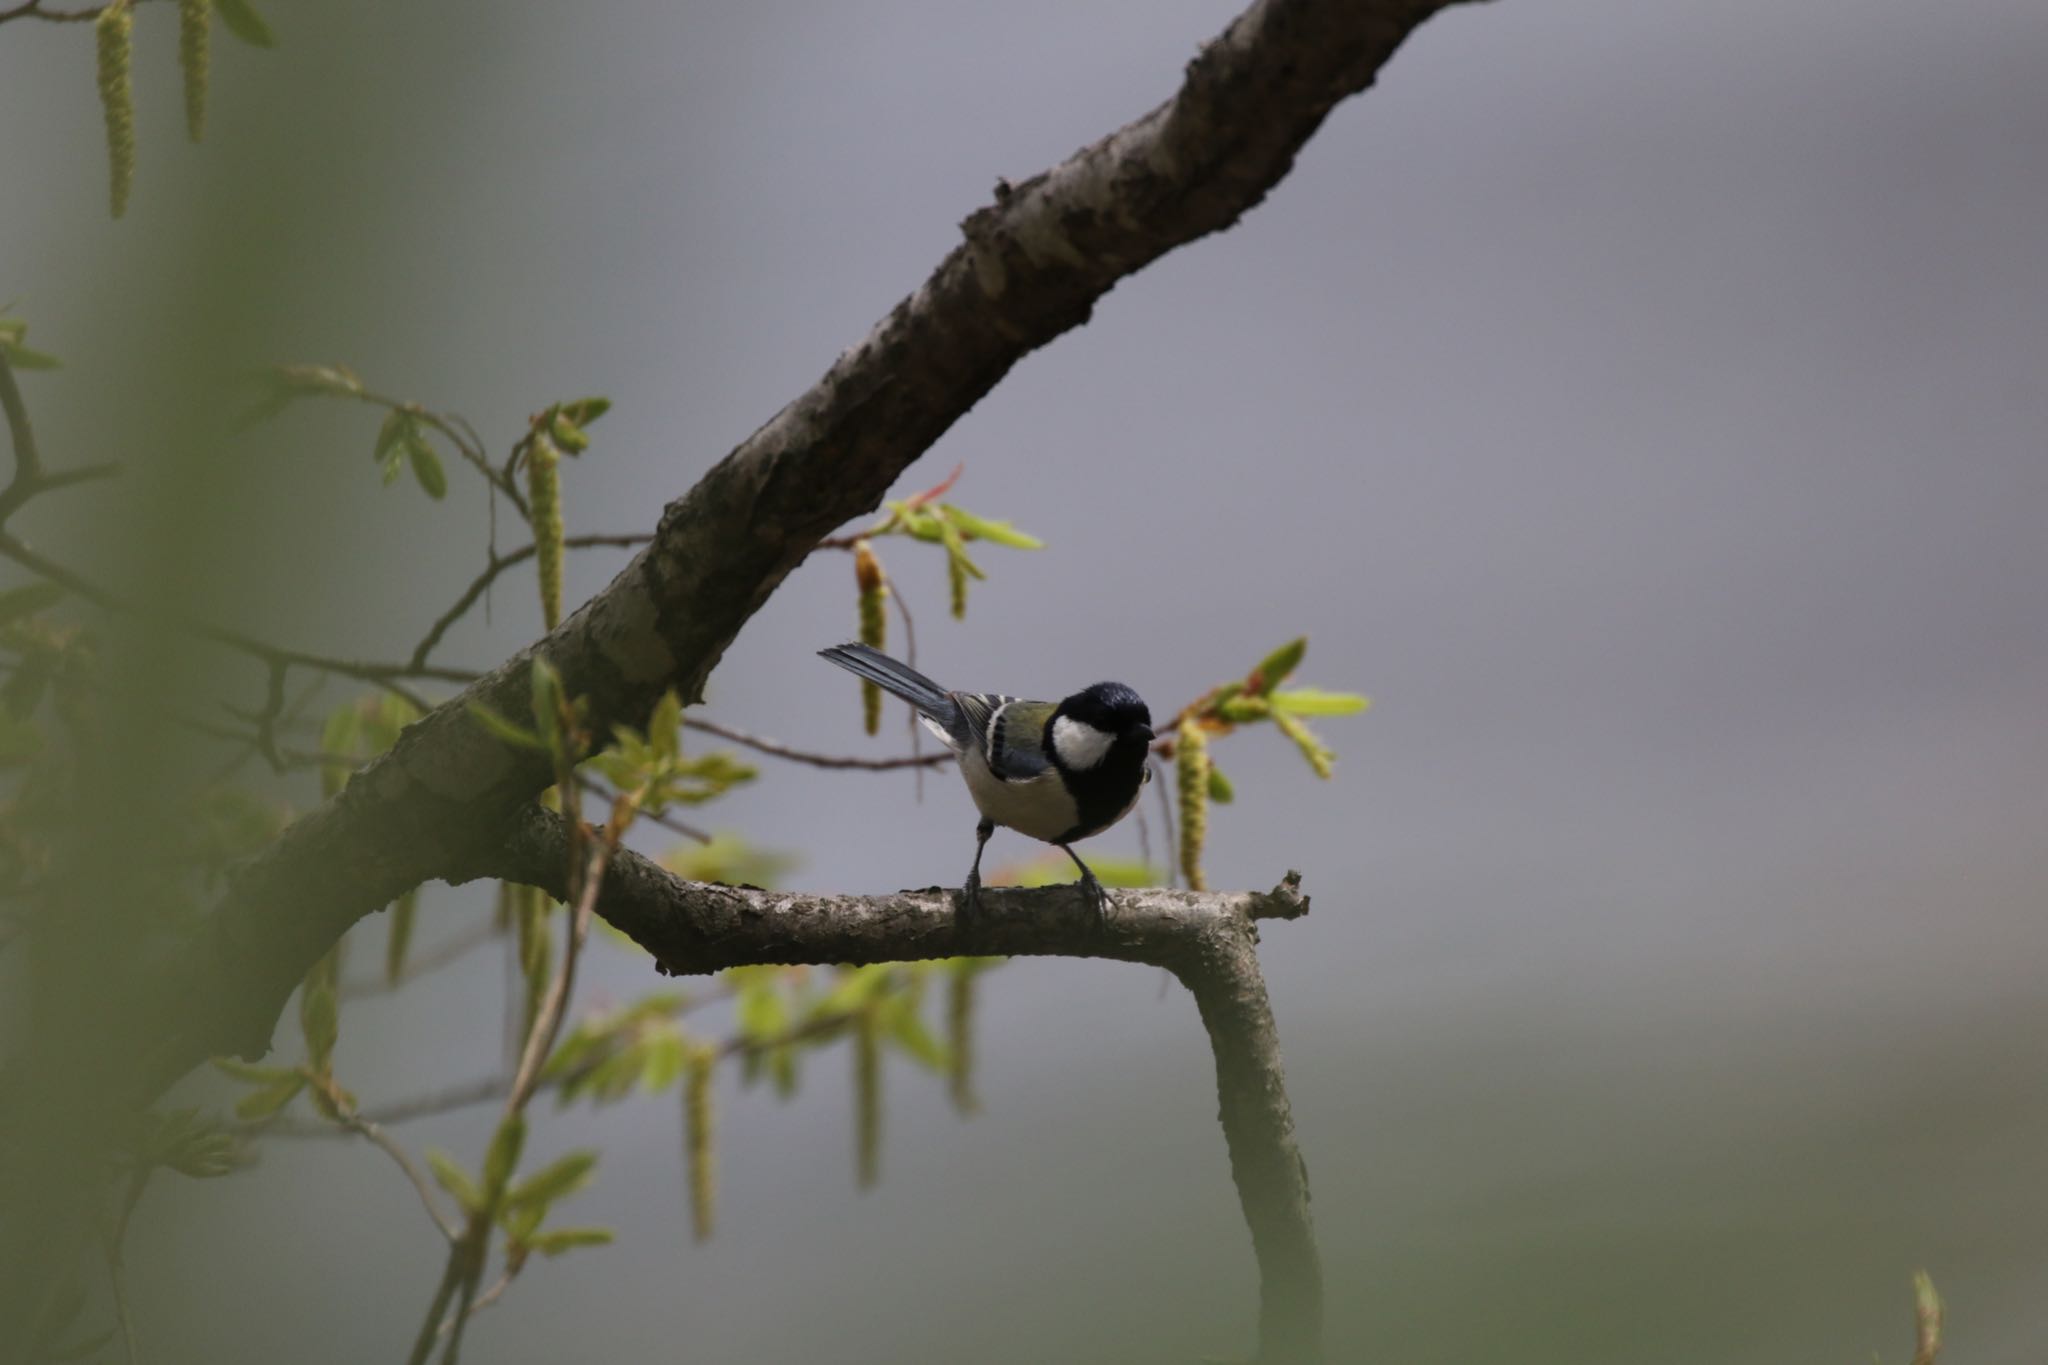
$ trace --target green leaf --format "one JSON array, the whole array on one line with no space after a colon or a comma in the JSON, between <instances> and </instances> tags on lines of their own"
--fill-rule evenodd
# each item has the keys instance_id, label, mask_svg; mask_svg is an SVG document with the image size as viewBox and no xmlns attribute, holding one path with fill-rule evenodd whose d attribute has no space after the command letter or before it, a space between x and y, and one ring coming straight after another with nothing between
<instances>
[{"instance_id":1,"label":"green leaf","mask_svg":"<svg viewBox=\"0 0 2048 1365\"><path fill-rule=\"evenodd\" d=\"M40 753L43 746L43 735L34 724L10 711L0 711L0 768L12 767L26 763Z\"/></svg>"},{"instance_id":2,"label":"green leaf","mask_svg":"<svg viewBox=\"0 0 2048 1365\"><path fill-rule=\"evenodd\" d=\"M346 365L290 364L274 366L272 372L273 381L289 393L343 397L360 397L364 390L360 378ZM227 5L221 5L224 13Z\"/></svg>"},{"instance_id":3,"label":"green leaf","mask_svg":"<svg viewBox=\"0 0 2048 1365\"><path fill-rule=\"evenodd\" d=\"M213 1066L228 1077L252 1085L273 1085L301 1077L297 1068L252 1065L230 1057L215 1057L210 1059Z\"/></svg>"},{"instance_id":4,"label":"green leaf","mask_svg":"<svg viewBox=\"0 0 2048 1365\"><path fill-rule=\"evenodd\" d=\"M531 710L540 746L558 758L562 758L562 684L559 672L543 657L536 655L532 662L530 673L530 692Z\"/></svg>"},{"instance_id":5,"label":"green leaf","mask_svg":"<svg viewBox=\"0 0 2048 1365\"><path fill-rule=\"evenodd\" d=\"M1293 715L1283 711L1275 711L1273 721L1295 744L1318 777L1326 780L1332 777L1335 756L1306 725Z\"/></svg>"},{"instance_id":6,"label":"green leaf","mask_svg":"<svg viewBox=\"0 0 2048 1365\"><path fill-rule=\"evenodd\" d=\"M487 1151L483 1173L484 1186L487 1198L495 1199L501 1195L518 1163L526 1134L526 1123L522 1116L512 1113L501 1120Z\"/></svg>"},{"instance_id":7,"label":"green leaf","mask_svg":"<svg viewBox=\"0 0 2048 1365\"><path fill-rule=\"evenodd\" d=\"M965 536L1019 549L1032 550L1045 548L1042 540L1016 529L1009 522L980 518L952 504L940 504L940 510Z\"/></svg>"},{"instance_id":8,"label":"green leaf","mask_svg":"<svg viewBox=\"0 0 2048 1365\"><path fill-rule=\"evenodd\" d=\"M1304 657L1308 642L1305 635L1283 645L1267 656L1255 669L1252 676L1256 681L1254 689L1260 695L1268 694L1298 668Z\"/></svg>"},{"instance_id":9,"label":"green leaf","mask_svg":"<svg viewBox=\"0 0 2048 1365\"><path fill-rule=\"evenodd\" d=\"M484 1201L482 1193L475 1182L453 1157L441 1149L429 1147L423 1154L436 1181L464 1210L472 1213L482 1209Z\"/></svg>"},{"instance_id":10,"label":"green leaf","mask_svg":"<svg viewBox=\"0 0 2048 1365\"><path fill-rule=\"evenodd\" d=\"M966 553L964 540L958 527L948 518L942 516L938 520L941 538L950 556L960 569L976 580L986 580L986 574Z\"/></svg>"},{"instance_id":11,"label":"green leaf","mask_svg":"<svg viewBox=\"0 0 2048 1365\"><path fill-rule=\"evenodd\" d=\"M381 424L373 448L373 463L383 464L389 454L401 444L408 429L414 425L414 416L403 408L394 408L387 413Z\"/></svg>"},{"instance_id":12,"label":"green leaf","mask_svg":"<svg viewBox=\"0 0 2048 1365\"><path fill-rule=\"evenodd\" d=\"M587 427L606 414L613 407L610 399L599 396L590 396L562 404L558 407L560 414L578 427Z\"/></svg>"},{"instance_id":13,"label":"green leaf","mask_svg":"<svg viewBox=\"0 0 2048 1365\"><path fill-rule=\"evenodd\" d=\"M908 999L892 1001L885 1009L884 1018L890 1039L903 1051L929 1070L943 1074L949 1069L948 1052L927 1029L915 1002Z\"/></svg>"},{"instance_id":14,"label":"green leaf","mask_svg":"<svg viewBox=\"0 0 2048 1365\"><path fill-rule=\"evenodd\" d=\"M1332 692L1311 688L1303 688L1271 693L1270 700L1273 708L1299 715L1333 716L1355 714L1366 710L1370 704L1369 698L1359 694Z\"/></svg>"},{"instance_id":15,"label":"green leaf","mask_svg":"<svg viewBox=\"0 0 2048 1365\"><path fill-rule=\"evenodd\" d=\"M506 1195L505 1204L508 1209L527 1207L545 1208L557 1200L580 1189L589 1182L598 1158L596 1150L580 1149L560 1157L514 1187Z\"/></svg>"},{"instance_id":16,"label":"green leaf","mask_svg":"<svg viewBox=\"0 0 2048 1365\"><path fill-rule=\"evenodd\" d=\"M37 651L24 657L4 684L0 684L0 705L4 705L7 716L16 721L28 720L43 698L55 674L57 661L49 652Z\"/></svg>"},{"instance_id":17,"label":"green leaf","mask_svg":"<svg viewBox=\"0 0 2048 1365\"><path fill-rule=\"evenodd\" d=\"M555 443L563 452L572 456L579 455L588 450L591 441L579 425L558 411L550 429Z\"/></svg>"},{"instance_id":18,"label":"green leaf","mask_svg":"<svg viewBox=\"0 0 2048 1365\"><path fill-rule=\"evenodd\" d=\"M402 894L392 905L386 946L385 969L387 983L395 985L403 977L406 957L415 924L418 905L418 887Z\"/></svg>"},{"instance_id":19,"label":"green leaf","mask_svg":"<svg viewBox=\"0 0 2048 1365\"><path fill-rule=\"evenodd\" d=\"M362 714L358 703L351 701L336 708L329 713L323 726L321 745L323 753L338 757L352 757L362 728Z\"/></svg>"},{"instance_id":20,"label":"green leaf","mask_svg":"<svg viewBox=\"0 0 2048 1365\"><path fill-rule=\"evenodd\" d=\"M772 888L798 861L790 855L755 848L741 837L728 833L717 833L708 844L679 844L661 857L662 865L686 880Z\"/></svg>"},{"instance_id":21,"label":"green leaf","mask_svg":"<svg viewBox=\"0 0 2048 1365\"><path fill-rule=\"evenodd\" d=\"M642 1055L640 1082L642 1090L647 1093L657 1093L674 1084L680 1077L687 1060L687 1047L682 1035L670 1027L649 1032L643 1041L640 1051Z\"/></svg>"},{"instance_id":22,"label":"green leaf","mask_svg":"<svg viewBox=\"0 0 2048 1365\"><path fill-rule=\"evenodd\" d=\"M310 983L303 989L300 1011L302 1031L307 1045L310 1065L317 1072L326 1072L330 1066L334 1047L338 1037L338 1005L337 994L332 983Z\"/></svg>"},{"instance_id":23,"label":"green leaf","mask_svg":"<svg viewBox=\"0 0 2048 1365\"><path fill-rule=\"evenodd\" d=\"M613 1230L601 1227L573 1227L553 1230L534 1237L529 1244L531 1250L550 1258L556 1257L576 1248L609 1245L615 1240Z\"/></svg>"},{"instance_id":24,"label":"green leaf","mask_svg":"<svg viewBox=\"0 0 2048 1365\"><path fill-rule=\"evenodd\" d=\"M470 714L483 728L501 741L523 747L542 750L547 747L534 732L520 727L479 703L471 702L467 708Z\"/></svg>"},{"instance_id":25,"label":"green leaf","mask_svg":"<svg viewBox=\"0 0 2048 1365\"><path fill-rule=\"evenodd\" d=\"M783 1035L788 1030L788 1015L782 992L777 988L774 978L765 973L753 973L747 977L741 989L735 1013L735 1020L742 1038L750 1044L764 1044Z\"/></svg>"},{"instance_id":26,"label":"green leaf","mask_svg":"<svg viewBox=\"0 0 2048 1365\"><path fill-rule=\"evenodd\" d=\"M0 593L0 625L8 622L49 609L62 600L66 590L60 585L49 582L33 582Z\"/></svg>"},{"instance_id":27,"label":"green leaf","mask_svg":"<svg viewBox=\"0 0 2048 1365\"><path fill-rule=\"evenodd\" d=\"M1211 763L1208 773L1208 796L1211 801L1221 804L1228 804L1234 800L1234 789L1229 781L1220 770Z\"/></svg>"},{"instance_id":28,"label":"green leaf","mask_svg":"<svg viewBox=\"0 0 2048 1365\"><path fill-rule=\"evenodd\" d=\"M1025 887L1041 887L1067 884L1078 880L1078 871L1067 856L1056 852L1030 860L1021 866L1004 869L1004 883ZM1140 859L1091 856L1089 864L1105 887L1140 888L1160 885L1158 872Z\"/></svg>"},{"instance_id":29,"label":"green leaf","mask_svg":"<svg viewBox=\"0 0 2048 1365\"><path fill-rule=\"evenodd\" d=\"M814 1004L811 1013L813 1019L836 1014L848 1013L867 1003L878 999L892 987L894 974L892 964L880 963L840 969L832 989Z\"/></svg>"},{"instance_id":30,"label":"green leaf","mask_svg":"<svg viewBox=\"0 0 2048 1365\"><path fill-rule=\"evenodd\" d=\"M680 733L682 718L681 701L676 691L671 687L663 693L648 720L647 738L656 756L673 764L680 756Z\"/></svg>"},{"instance_id":31,"label":"green leaf","mask_svg":"<svg viewBox=\"0 0 2048 1365\"><path fill-rule=\"evenodd\" d=\"M276 47L276 38L266 21L244 0L215 0L215 8L223 23L236 37L253 46L267 49Z\"/></svg>"},{"instance_id":32,"label":"green leaf","mask_svg":"<svg viewBox=\"0 0 2048 1365\"><path fill-rule=\"evenodd\" d=\"M401 450L394 450L385 457L380 469L380 477L382 485L387 487L396 482L404 465Z\"/></svg>"},{"instance_id":33,"label":"green leaf","mask_svg":"<svg viewBox=\"0 0 2048 1365\"><path fill-rule=\"evenodd\" d=\"M1225 721L1235 724L1247 723L1268 718L1272 713L1272 704L1267 697L1255 695L1238 695L1218 703L1216 707L1217 714Z\"/></svg>"},{"instance_id":34,"label":"green leaf","mask_svg":"<svg viewBox=\"0 0 2048 1365\"><path fill-rule=\"evenodd\" d=\"M143 1114L136 1152L137 1166L161 1166L192 1178L215 1178L229 1173L244 1162L234 1136L191 1108Z\"/></svg>"},{"instance_id":35,"label":"green leaf","mask_svg":"<svg viewBox=\"0 0 2048 1365\"><path fill-rule=\"evenodd\" d=\"M11 366L21 370L49 370L61 367L62 362L52 355L30 348L17 341L0 340L0 351L4 353Z\"/></svg>"},{"instance_id":36,"label":"green leaf","mask_svg":"<svg viewBox=\"0 0 2048 1365\"><path fill-rule=\"evenodd\" d=\"M235 1114L244 1121L259 1121L278 1113L297 1096L307 1083L306 1077L294 1071L289 1079L251 1092L243 1097L235 1107Z\"/></svg>"},{"instance_id":37,"label":"green leaf","mask_svg":"<svg viewBox=\"0 0 2048 1365\"><path fill-rule=\"evenodd\" d=\"M16 317L0 316L0 345L18 343L24 339L28 326L25 319Z\"/></svg>"},{"instance_id":38,"label":"green leaf","mask_svg":"<svg viewBox=\"0 0 2048 1365\"><path fill-rule=\"evenodd\" d=\"M441 461L428 438L415 425L407 428L403 444L414 478L431 499L438 500L444 498L447 492L447 478Z\"/></svg>"}]
</instances>

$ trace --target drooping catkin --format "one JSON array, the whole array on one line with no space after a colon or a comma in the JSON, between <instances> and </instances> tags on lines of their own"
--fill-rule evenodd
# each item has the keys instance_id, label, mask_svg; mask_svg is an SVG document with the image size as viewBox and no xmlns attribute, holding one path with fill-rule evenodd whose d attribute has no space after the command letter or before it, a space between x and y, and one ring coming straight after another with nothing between
<instances>
[{"instance_id":1,"label":"drooping catkin","mask_svg":"<svg viewBox=\"0 0 2048 1365\"><path fill-rule=\"evenodd\" d=\"M968 573L961 556L949 554L948 563L951 614L956 619L964 619L967 607Z\"/></svg>"},{"instance_id":2,"label":"drooping catkin","mask_svg":"<svg viewBox=\"0 0 2048 1365\"><path fill-rule=\"evenodd\" d=\"M516 900L515 917L517 950L524 988L520 1032L522 1039L531 1030L552 974L552 949L547 924L549 901L547 893L538 888L521 884L514 887Z\"/></svg>"},{"instance_id":3,"label":"drooping catkin","mask_svg":"<svg viewBox=\"0 0 2048 1365\"><path fill-rule=\"evenodd\" d=\"M713 1232L715 1220L715 1184L714 1115L712 1082L717 1052L708 1046L693 1047L689 1056L684 1087L686 1156L693 1236L699 1242L707 1240Z\"/></svg>"},{"instance_id":4,"label":"drooping catkin","mask_svg":"<svg viewBox=\"0 0 2048 1365\"><path fill-rule=\"evenodd\" d=\"M886 607L887 583L878 559L867 539L859 539L854 546L856 578L859 595L859 638L862 643L879 650L886 647ZM882 705L882 691L875 683L862 678L860 683L865 731L871 736L879 733Z\"/></svg>"},{"instance_id":5,"label":"drooping catkin","mask_svg":"<svg viewBox=\"0 0 2048 1365\"><path fill-rule=\"evenodd\" d=\"M964 1115L976 1113L980 1107L974 1088L974 1041L972 1028L978 967L963 959L952 964L947 997L948 1084L950 1097L956 1111Z\"/></svg>"},{"instance_id":6,"label":"drooping catkin","mask_svg":"<svg viewBox=\"0 0 2048 1365\"><path fill-rule=\"evenodd\" d=\"M110 207L112 216L119 219L125 212L134 170L136 152L131 71L133 18L130 0L112 0L96 19L97 84L104 117L110 169Z\"/></svg>"},{"instance_id":7,"label":"drooping catkin","mask_svg":"<svg viewBox=\"0 0 2048 1365\"><path fill-rule=\"evenodd\" d=\"M526 458L530 522L536 546L536 560L545 629L552 630L560 623L564 558L564 526L560 490L560 451L546 429L536 429L532 435Z\"/></svg>"},{"instance_id":8,"label":"drooping catkin","mask_svg":"<svg viewBox=\"0 0 2048 1365\"><path fill-rule=\"evenodd\" d=\"M881 1054L877 1010L871 1005L860 1010L854 1020L853 1043L855 1077L857 1183L862 1188L872 1187L879 1179L879 1150L881 1134Z\"/></svg>"},{"instance_id":9,"label":"drooping catkin","mask_svg":"<svg viewBox=\"0 0 2048 1365\"><path fill-rule=\"evenodd\" d=\"M1175 755L1181 829L1179 849L1181 868L1190 890L1207 890L1201 859L1205 844L1210 766L1206 734L1196 721L1187 718L1179 726Z\"/></svg>"},{"instance_id":10,"label":"drooping catkin","mask_svg":"<svg viewBox=\"0 0 2048 1365\"><path fill-rule=\"evenodd\" d=\"M189 138L196 143L202 140L206 120L210 55L210 31L213 14L213 0L179 0L180 21L179 40L179 58L182 75L186 116Z\"/></svg>"}]
</instances>

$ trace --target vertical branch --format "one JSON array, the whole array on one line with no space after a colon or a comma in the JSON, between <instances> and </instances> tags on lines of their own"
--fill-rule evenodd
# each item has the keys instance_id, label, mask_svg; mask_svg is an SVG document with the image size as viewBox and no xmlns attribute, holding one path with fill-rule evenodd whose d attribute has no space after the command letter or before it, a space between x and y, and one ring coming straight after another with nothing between
<instances>
[{"instance_id":1,"label":"vertical branch","mask_svg":"<svg viewBox=\"0 0 2048 1365\"><path fill-rule=\"evenodd\" d=\"M1296 1141L1275 1023L1255 951L1255 932L1250 922L1225 922L1206 935L1200 950L1173 966L1174 973L1193 992L1216 1062L1220 1118L1237 1187L1260 1272L1259 1365L1312 1365L1323 1360L1323 1293L1322 1268L1311 1216L1306 1168Z\"/></svg>"}]
</instances>

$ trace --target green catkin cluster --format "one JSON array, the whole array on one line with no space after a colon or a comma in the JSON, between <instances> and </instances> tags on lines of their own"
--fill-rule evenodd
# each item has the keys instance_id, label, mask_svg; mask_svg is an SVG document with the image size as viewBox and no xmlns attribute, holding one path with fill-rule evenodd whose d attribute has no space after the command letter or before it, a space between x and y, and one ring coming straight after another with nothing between
<instances>
[{"instance_id":1,"label":"green catkin cluster","mask_svg":"<svg viewBox=\"0 0 2048 1365\"><path fill-rule=\"evenodd\" d=\"M552 953L547 931L548 896L542 889L524 885L514 886L516 939L519 963L525 988L521 1028L522 1038L531 1030L552 972Z\"/></svg>"},{"instance_id":2,"label":"green catkin cluster","mask_svg":"<svg viewBox=\"0 0 2048 1365\"><path fill-rule=\"evenodd\" d=\"M948 1037L948 1083L950 1097L957 1111L963 1114L976 1113L980 1107L973 1085L974 1060L972 1023L975 1001L977 968L963 962L955 962L949 981L946 1012Z\"/></svg>"},{"instance_id":3,"label":"green catkin cluster","mask_svg":"<svg viewBox=\"0 0 2048 1365\"><path fill-rule=\"evenodd\" d=\"M560 450L545 429L534 430L526 457L530 523L535 540L537 565L545 629L552 630L560 623L564 558L564 525L560 493Z\"/></svg>"},{"instance_id":4,"label":"green catkin cluster","mask_svg":"<svg viewBox=\"0 0 2048 1365\"><path fill-rule=\"evenodd\" d=\"M880 563L869 542L861 538L854 546L856 578L859 596L859 638L862 643L878 650L886 648L886 621L885 600L888 589ZM882 707L882 690L874 683L863 679L860 683L865 731L872 736L879 732Z\"/></svg>"},{"instance_id":5,"label":"green catkin cluster","mask_svg":"<svg viewBox=\"0 0 2048 1365\"><path fill-rule=\"evenodd\" d=\"M1334 776L1333 755L1302 722L1285 711L1275 708L1271 715L1277 727L1295 743L1319 778L1327 780Z\"/></svg>"},{"instance_id":6,"label":"green catkin cluster","mask_svg":"<svg viewBox=\"0 0 2048 1365\"><path fill-rule=\"evenodd\" d=\"M684 1088L686 1156L693 1236L700 1243L712 1235L715 1219L715 1155L713 1143L714 1119L712 1083L716 1053L711 1047L698 1046L690 1052Z\"/></svg>"},{"instance_id":7,"label":"green catkin cluster","mask_svg":"<svg viewBox=\"0 0 2048 1365\"><path fill-rule=\"evenodd\" d=\"M100 14L95 23L97 58L97 85L104 116L110 169L110 207L112 216L119 219L125 212L134 170L136 152L131 71L133 18L129 0L114 0Z\"/></svg>"},{"instance_id":8,"label":"green catkin cluster","mask_svg":"<svg viewBox=\"0 0 2048 1365\"><path fill-rule=\"evenodd\" d=\"M1179 851L1181 868L1189 888L1199 891L1208 889L1201 862L1206 836L1206 822L1211 766L1205 733L1195 720L1183 720L1179 728L1175 756L1181 832Z\"/></svg>"},{"instance_id":9,"label":"green catkin cluster","mask_svg":"<svg viewBox=\"0 0 2048 1365\"><path fill-rule=\"evenodd\" d=\"M856 1015L853 1042L856 1102L857 1180L860 1187L867 1188L877 1183L879 1176L879 1151L881 1131L881 1057L878 1019L874 1007L868 1006Z\"/></svg>"},{"instance_id":10,"label":"green catkin cluster","mask_svg":"<svg viewBox=\"0 0 2048 1365\"><path fill-rule=\"evenodd\" d=\"M951 554L948 559L949 582L951 598L950 607L954 619L964 619L967 607L968 573L961 556Z\"/></svg>"},{"instance_id":11,"label":"green catkin cluster","mask_svg":"<svg viewBox=\"0 0 2048 1365\"><path fill-rule=\"evenodd\" d=\"M391 906L386 945L385 976L387 984L395 986L403 979L407 954L417 916L419 888L415 887L400 895Z\"/></svg>"},{"instance_id":12,"label":"green catkin cluster","mask_svg":"<svg viewBox=\"0 0 2048 1365\"><path fill-rule=\"evenodd\" d=\"M179 0L180 22L178 51L182 74L187 125L190 139L196 143L202 140L206 120L210 55L210 32L214 0Z\"/></svg>"}]
</instances>

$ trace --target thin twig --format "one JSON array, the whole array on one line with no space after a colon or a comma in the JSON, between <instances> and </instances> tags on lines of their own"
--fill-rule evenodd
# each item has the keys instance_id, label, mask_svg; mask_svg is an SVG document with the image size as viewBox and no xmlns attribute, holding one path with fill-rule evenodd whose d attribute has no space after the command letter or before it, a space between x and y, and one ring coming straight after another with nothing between
<instances>
[{"instance_id":1,"label":"thin twig","mask_svg":"<svg viewBox=\"0 0 2048 1365\"><path fill-rule=\"evenodd\" d=\"M57 23L89 22L97 18L104 7L98 7L66 11L46 11L41 8L41 0L25 0L11 9L0 11L0 23L25 18Z\"/></svg>"},{"instance_id":2,"label":"thin twig","mask_svg":"<svg viewBox=\"0 0 2048 1365\"><path fill-rule=\"evenodd\" d=\"M402 411L440 433L454 446L460 456L479 471L493 490L508 499L524 518L529 513L515 480L501 474L492 466L481 439L467 420L456 414L442 414L416 403L368 390L352 395L360 402L393 411Z\"/></svg>"},{"instance_id":3,"label":"thin twig","mask_svg":"<svg viewBox=\"0 0 2048 1365\"><path fill-rule=\"evenodd\" d=\"M104 1247L109 1277L109 1286L128 1365L137 1365L137 1345L126 1292L124 1247L126 1232L134 1210L154 1169L150 1164L138 1164L131 1173L115 1223L107 1234Z\"/></svg>"},{"instance_id":4,"label":"thin twig","mask_svg":"<svg viewBox=\"0 0 2048 1365\"><path fill-rule=\"evenodd\" d=\"M431 949L411 955L404 969L395 979L385 976L355 978L341 982L337 993L343 1000L388 994L417 979L454 962L498 936L497 926L487 921L452 937Z\"/></svg>"},{"instance_id":5,"label":"thin twig","mask_svg":"<svg viewBox=\"0 0 2048 1365\"><path fill-rule=\"evenodd\" d=\"M1157 765L1154 770L1154 786L1160 804L1169 887L1179 885L1178 861L1176 854L1173 804L1167 792L1168 784L1163 765ZM1156 764L1156 760L1148 758L1148 762Z\"/></svg>"},{"instance_id":6,"label":"thin twig","mask_svg":"<svg viewBox=\"0 0 2048 1365\"><path fill-rule=\"evenodd\" d=\"M468 1307L464 1316L474 1317L498 1301L515 1277L517 1273L508 1265L492 1285L480 1293ZM451 1330L453 1325L452 1321L444 1324L441 1330L443 1334Z\"/></svg>"},{"instance_id":7,"label":"thin twig","mask_svg":"<svg viewBox=\"0 0 2048 1365\"><path fill-rule=\"evenodd\" d=\"M683 722L686 726L771 755L825 769L890 770L919 767L935 767L953 760L950 752L883 758L870 758L816 754L697 717L686 715Z\"/></svg>"},{"instance_id":8,"label":"thin twig","mask_svg":"<svg viewBox=\"0 0 2048 1365\"><path fill-rule=\"evenodd\" d=\"M537 550L532 543L501 555L493 552L485 568L451 607L433 622L410 656L410 666L417 668L424 667L428 656L452 626L466 614L504 571L532 558ZM632 548L645 544L653 538L647 534L623 533L619 534L592 534L569 537L564 540L564 548L586 548L601 547Z\"/></svg>"},{"instance_id":9,"label":"thin twig","mask_svg":"<svg viewBox=\"0 0 2048 1365\"><path fill-rule=\"evenodd\" d=\"M14 456L14 474L6 488L0 491L0 525L4 523L32 498L41 493L83 482L109 477L119 472L119 465L111 463L96 464L53 474L45 472L26 407L4 349L0 347L0 407L4 412Z\"/></svg>"},{"instance_id":10,"label":"thin twig","mask_svg":"<svg viewBox=\"0 0 2048 1365\"><path fill-rule=\"evenodd\" d=\"M1916 1271L1913 1278L1915 1295L1916 1349L1910 1365L1936 1365L1942 1346L1944 1306L1927 1271Z\"/></svg>"},{"instance_id":11,"label":"thin twig","mask_svg":"<svg viewBox=\"0 0 2048 1365\"><path fill-rule=\"evenodd\" d=\"M402 697L425 712L433 708L403 685L401 680L426 680L460 684L473 683L478 676L474 671L442 667L346 660L273 646L242 633L188 615L166 605L152 607L129 600L37 552L14 536L0 531L0 554L106 610L143 617L156 612L191 634L248 655L270 665L299 666L372 683Z\"/></svg>"},{"instance_id":12,"label":"thin twig","mask_svg":"<svg viewBox=\"0 0 2048 1365\"><path fill-rule=\"evenodd\" d=\"M440 1335L449 1302L464 1271L463 1262L452 1253L444 1268L442 1277L408 1358L408 1365L424 1365Z\"/></svg>"},{"instance_id":13,"label":"thin twig","mask_svg":"<svg viewBox=\"0 0 2048 1365\"><path fill-rule=\"evenodd\" d=\"M425 1210L447 1240L453 1243L461 1236L461 1229L441 1211L435 1200L428 1180L405 1152L379 1125L357 1113L342 1113L337 1116L337 1122L368 1140L385 1152L397 1163L415 1189Z\"/></svg>"}]
</instances>

